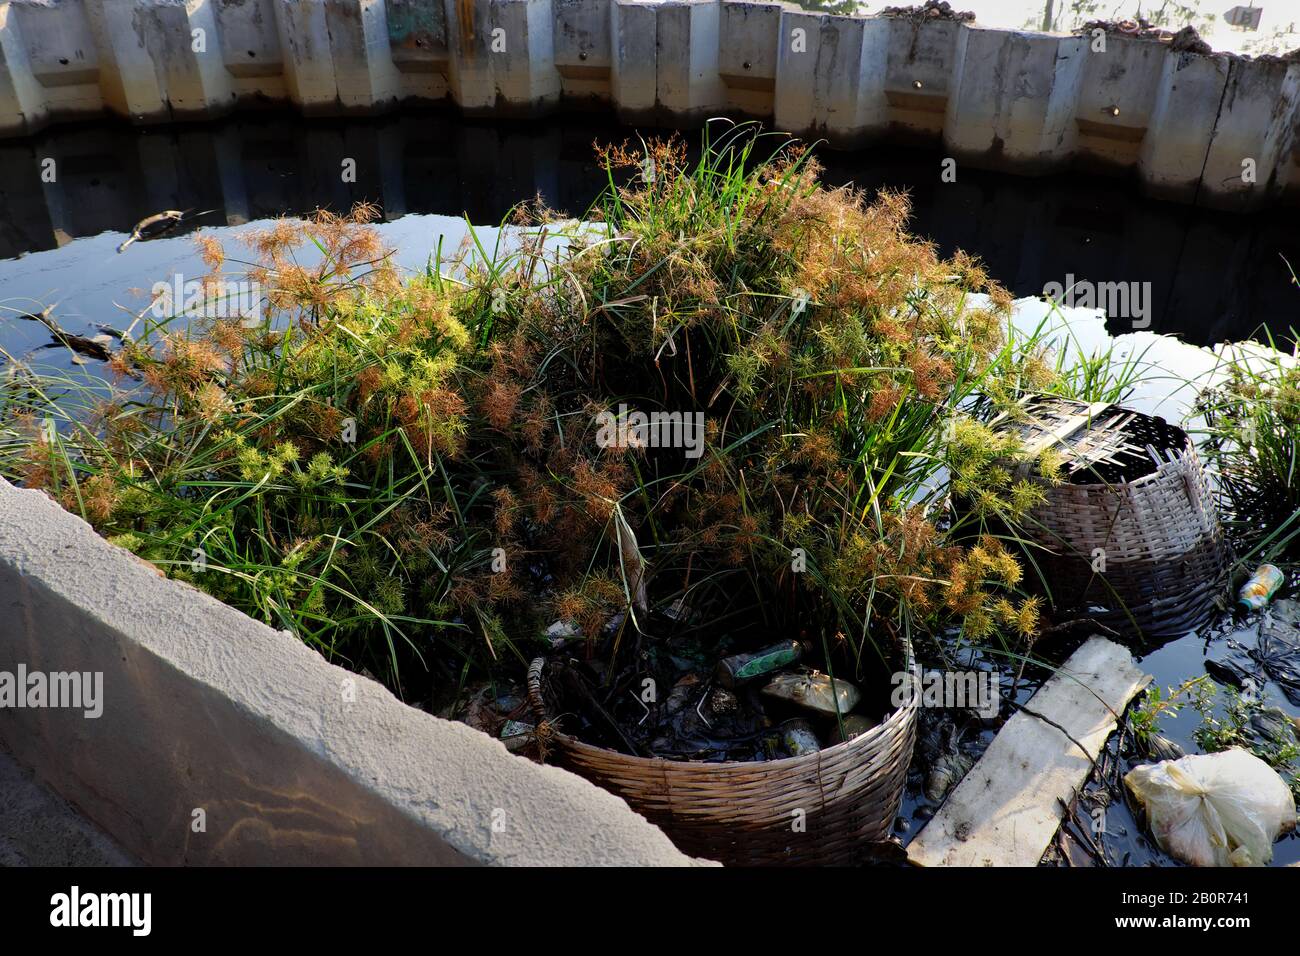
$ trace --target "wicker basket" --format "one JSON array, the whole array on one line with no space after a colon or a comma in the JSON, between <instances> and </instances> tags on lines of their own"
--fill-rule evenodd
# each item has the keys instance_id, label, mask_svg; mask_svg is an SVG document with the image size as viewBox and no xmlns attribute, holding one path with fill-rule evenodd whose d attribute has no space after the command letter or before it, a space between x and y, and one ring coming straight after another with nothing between
<instances>
[{"instance_id":1,"label":"wicker basket","mask_svg":"<svg viewBox=\"0 0 1300 956\"><path fill-rule=\"evenodd\" d=\"M864 734L813 754L765 762L694 762L632 756L582 742L559 731L547 705L547 660L535 659L528 672L528 698L540 724L549 726L547 741L558 763L625 799L631 807L662 828L683 852L732 865L843 865L861 862L870 845L887 839L900 804L915 741L919 694ZM915 671L909 647L906 666Z\"/></svg>"},{"instance_id":2,"label":"wicker basket","mask_svg":"<svg viewBox=\"0 0 1300 956\"><path fill-rule=\"evenodd\" d=\"M1229 553L1203 469L1188 434L1164 420L1108 404L1089 404L1036 395L1024 404L1028 415L1000 419L994 427L1018 430L1028 449L1055 446L1066 460L1067 482L1049 489L1046 502L1032 511L1020 532L1042 547L1031 552L1053 605L1060 613L1081 612L1126 634L1150 638L1182 635L1206 622L1213 611L1212 596L1225 582Z\"/></svg>"}]
</instances>

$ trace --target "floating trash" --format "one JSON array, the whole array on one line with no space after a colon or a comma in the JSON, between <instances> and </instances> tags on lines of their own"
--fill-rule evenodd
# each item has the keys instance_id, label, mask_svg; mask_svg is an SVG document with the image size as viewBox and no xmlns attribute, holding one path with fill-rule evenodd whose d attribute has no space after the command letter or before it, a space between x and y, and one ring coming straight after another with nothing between
<instances>
[{"instance_id":1,"label":"floating trash","mask_svg":"<svg viewBox=\"0 0 1300 956\"><path fill-rule=\"evenodd\" d=\"M785 641L768 647L753 653L735 655L721 660L717 665L716 678L725 688L733 688L764 675L773 672L798 661L803 653L803 646L797 641Z\"/></svg>"},{"instance_id":2,"label":"floating trash","mask_svg":"<svg viewBox=\"0 0 1300 956\"><path fill-rule=\"evenodd\" d=\"M923 789L925 797L935 803L941 802L955 785L970 771L975 761L961 750L960 739L956 726L950 722L944 722L937 732L938 750L929 752L930 764ZM933 748L935 735L932 734L929 744Z\"/></svg>"},{"instance_id":3,"label":"floating trash","mask_svg":"<svg viewBox=\"0 0 1300 956\"><path fill-rule=\"evenodd\" d=\"M1291 703L1300 707L1300 627L1275 619L1263 618L1258 625L1256 645L1251 647L1234 638L1226 640L1224 650L1205 661L1206 670L1218 681L1241 689L1258 691L1269 681L1276 683Z\"/></svg>"},{"instance_id":4,"label":"floating trash","mask_svg":"<svg viewBox=\"0 0 1300 956\"><path fill-rule=\"evenodd\" d=\"M1279 707L1262 707L1251 714L1245 733L1252 740L1276 751L1296 745L1296 724L1294 719Z\"/></svg>"},{"instance_id":5,"label":"floating trash","mask_svg":"<svg viewBox=\"0 0 1300 956\"><path fill-rule=\"evenodd\" d=\"M1265 866L1272 860L1274 840L1296 826L1296 806L1289 787L1272 767L1246 750L1235 748L1220 753L1191 756L1136 768L1124 777L1126 786L1145 809L1149 827L1162 850L1193 866Z\"/></svg>"},{"instance_id":6,"label":"floating trash","mask_svg":"<svg viewBox=\"0 0 1300 956\"><path fill-rule=\"evenodd\" d=\"M716 688L711 695L710 708L715 714L728 714L735 713L739 706L738 698L730 691L725 688Z\"/></svg>"},{"instance_id":7,"label":"floating trash","mask_svg":"<svg viewBox=\"0 0 1300 956\"><path fill-rule=\"evenodd\" d=\"M1158 733L1152 733L1138 739L1138 746L1146 758L1157 761L1176 760L1186 756L1185 750L1174 741Z\"/></svg>"},{"instance_id":8,"label":"floating trash","mask_svg":"<svg viewBox=\"0 0 1300 956\"><path fill-rule=\"evenodd\" d=\"M872 729L878 725L876 721L859 714L854 714L842 717L842 734L839 723L832 721L831 739L835 742L840 742L851 740Z\"/></svg>"},{"instance_id":9,"label":"floating trash","mask_svg":"<svg viewBox=\"0 0 1300 956\"><path fill-rule=\"evenodd\" d=\"M574 623L566 621L555 621L544 631L543 636L553 649L558 649L568 642L581 636L581 631Z\"/></svg>"},{"instance_id":10,"label":"floating trash","mask_svg":"<svg viewBox=\"0 0 1300 956\"><path fill-rule=\"evenodd\" d=\"M1268 604L1270 600L1285 581L1285 576L1281 570L1272 564L1264 564L1259 567L1239 591L1238 604L1247 611L1259 610Z\"/></svg>"},{"instance_id":11,"label":"floating trash","mask_svg":"<svg viewBox=\"0 0 1300 956\"><path fill-rule=\"evenodd\" d=\"M765 686L762 691L765 696L786 701L817 712L830 715L847 714L862 699L858 689L845 681L835 679L816 671L802 674L781 674Z\"/></svg>"},{"instance_id":12,"label":"floating trash","mask_svg":"<svg viewBox=\"0 0 1300 956\"><path fill-rule=\"evenodd\" d=\"M821 744L810 722L802 719L792 719L781 725L781 741L785 751L790 756L797 757L816 752L822 749Z\"/></svg>"},{"instance_id":13,"label":"floating trash","mask_svg":"<svg viewBox=\"0 0 1300 956\"><path fill-rule=\"evenodd\" d=\"M534 730L534 725L515 720L507 720L502 727L500 738L510 752L515 752L524 749L530 740Z\"/></svg>"}]
</instances>

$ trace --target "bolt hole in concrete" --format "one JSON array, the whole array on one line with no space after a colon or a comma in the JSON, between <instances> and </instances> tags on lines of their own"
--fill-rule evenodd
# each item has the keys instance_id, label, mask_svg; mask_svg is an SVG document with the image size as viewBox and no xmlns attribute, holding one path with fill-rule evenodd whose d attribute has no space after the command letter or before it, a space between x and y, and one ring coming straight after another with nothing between
<instances>
[{"instance_id":1,"label":"bolt hole in concrete","mask_svg":"<svg viewBox=\"0 0 1300 956\"><path fill-rule=\"evenodd\" d=\"M432 113L376 122L307 122L288 115L143 133L115 124L68 127L28 141L0 144L0 284L5 290L0 326L0 346L11 355L95 377L103 366L52 344L48 327L20 318L54 302L58 325L70 334L94 337L102 325L119 328L148 301L132 291L177 276L201 277L205 272L192 239L198 229L227 238L251 223L323 207L343 212L362 199L378 203L384 214L378 229L407 269L422 269L439 242L453 250L465 235L465 221L496 225L514 204L539 194L552 207L580 214L604 184L590 148L592 141L621 142L635 131L597 123L485 124ZM1125 181L1066 176L1029 180L959 167L956 183L942 181L939 153L891 148L858 153L822 151L826 182L911 189L914 232L935 242L945 256L960 248L985 260L990 274L1018 296L1017 323L1029 329L1044 319L1059 324L1064 347L1086 354L1109 344L1165 373L1141 384L1126 405L1179 421L1191 408L1192 392L1176 379L1206 377L1216 362L1207 346L1250 338L1262 325L1284 336L1300 303L1285 262L1300 263L1300 239L1289 216L1280 212L1241 217L1145 200ZM906 843L934 812L939 783L980 753L993 737L993 727L967 720L957 726L926 718L917 763L894 832ZM1134 650L1140 666L1162 687L1177 687L1246 635L1224 616L1200 633ZM1049 282L1066 289L1101 282L1146 283L1141 316L1103 318L1094 308L1064 308L1054 317L1038 296ZM1111 805L1103 849L1111 862L1168 864L1122 802ZM115 252L134 223L168 208L190 215L168 235ZM1200 717L1190 707L1164 720L1160 733L1192 753ZM1024 704L1045 676L1029 670L1012 691L1007 674L1004 699ZM1284 714L1300 718L1284 687L1268 682L1262 691ZM1276 847L1274 865L1300 862L1300 840L1290 837ZM54 157L60 174L54 183L40 183L41 160ZM346 159L356 160L355 183L339 175Z\"/></svg>"}]
</instances>

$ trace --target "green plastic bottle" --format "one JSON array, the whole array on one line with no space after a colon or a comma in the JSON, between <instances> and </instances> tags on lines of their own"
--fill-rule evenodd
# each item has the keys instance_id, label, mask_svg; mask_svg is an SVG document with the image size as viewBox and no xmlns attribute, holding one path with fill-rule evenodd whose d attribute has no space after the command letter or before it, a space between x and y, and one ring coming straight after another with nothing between
<instances>
[{"instance_id":1,"label":"green plastic bottle","mask_svg":"<svg viewBox=\"0 0 1300 956\"><path fill-rule=\"evenodd\" d=\"M799 641L791 640L778 643L753 653L734 655L719 661L716 671L716 678L722 686L731 689L798 661L804 652L803 646Z\"/></svg>"}]
</instances>

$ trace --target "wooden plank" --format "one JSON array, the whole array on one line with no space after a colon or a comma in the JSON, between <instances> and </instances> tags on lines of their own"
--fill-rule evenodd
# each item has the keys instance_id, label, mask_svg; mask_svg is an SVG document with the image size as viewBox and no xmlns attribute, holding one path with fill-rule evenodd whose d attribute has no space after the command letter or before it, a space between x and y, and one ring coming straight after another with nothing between
<instances>
[{"instance_id":1,"label":"wooden plank","mask_svg":"<svg viewBox=\"0 0 1300 956\"><path fill-rule=\"evenodd\" d=\"M1127 703L1150 681L1124 647L1095 635L1076 651L1019 712L1005 724L976 765L957 786L935 816L907 848L910 861L923 866L1036 866L1059 826L1065 802L1081 787Z\"/></svg>"}]
</instances>

